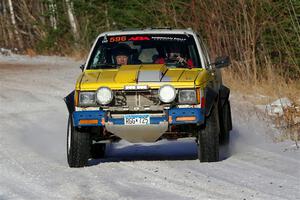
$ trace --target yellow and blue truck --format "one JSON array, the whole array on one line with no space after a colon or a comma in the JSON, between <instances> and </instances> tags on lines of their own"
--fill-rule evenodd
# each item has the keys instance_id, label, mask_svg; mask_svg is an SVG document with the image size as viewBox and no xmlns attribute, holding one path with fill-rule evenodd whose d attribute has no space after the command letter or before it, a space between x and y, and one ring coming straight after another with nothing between
<instances>
[{"instance_id":1,"label":"yellow and blue truck","mask_svg":"<svg viewBox=\"0 0 300 200\"><path fill-rule=\"evenodd\" d=\"M232 124L229 97L230 89L223 85L220 69L230 64L229 57L219 57L212 63L206 47L200 36L191 29L148 28L146 29L113 31L100 34L95 41L85 64L81 66L82 71L77 80L75 88L65 99L69 114L67 137L67 159L70 167L83 167L87 165L89 159L98 159L104 157L107 143L117 142L123 139L133 143L148 142L155 142L162 139L174 139L190 137L195 137L198 145L198 157L201 162L214 162L219 160L219 144L229 144L229 133L232 128Z\"/></svg>"}]
</instances>

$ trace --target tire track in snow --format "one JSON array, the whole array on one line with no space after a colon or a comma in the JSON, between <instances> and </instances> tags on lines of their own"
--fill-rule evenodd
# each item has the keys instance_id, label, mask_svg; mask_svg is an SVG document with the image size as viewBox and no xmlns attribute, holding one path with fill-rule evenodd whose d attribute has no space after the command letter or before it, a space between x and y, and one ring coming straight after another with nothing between
<instances>
[{"instance_id":1,"label":"tire track in snow","mask_svg":"<svg viewBox=\"0 0 300 200\"><path fill-rule=\"evenodd\" d=\"M266 193L258 190L254 188L250 188L246 185L241 184L240 179L233 181L231 177L224 177L221 175L230 174L234 173L234 170L230 173L230 170L221 170L223 166L215 167L216 163L207 165L202 163L202 165L206 165L208 168L203 168L203 166L197 166L200 168L191 170L187 167L185 172L177 169L179 168L172 168L169 166L164 166L150 163L146 162L142 162L142 166L140 161L133 164L127 164L136 171L137 168L140 172L137 176L148 175L150 180L154 181L155 184L153 186L157 189L163 189L180 195L184 195L187 197L196 199L200 198L211 199L239 199L243 198L250 199L283 199L280 197L276 197L275 195ZM149 168L149 165L153 167L152 169L157 169L157 173L146 169ZM178 161L168 161L162 165L173 163L174 165ZM195 165L200 165L199 161L195 161ZM185 163L188 161L181 161Z\"/></svg>"},{"instance_id":2,"label":"tire track in snow","mask_svg":"<svg viewBox=\"0 0 300 200\"><path fill-rule=\"evenodd\" d=\"M52 199L61 198L60 194L54 194L50 192L47 188L42 185L43 181L39 178L32 172L24 167L14 156L14 155L5 150L6 148L0 143L1 154L0 152L0 159L6 162L0 162L0 166L1 172L0 177L0 187L2 192L5 191L15 197L23 199L25 195L27 199L39 199L42 197L46 199Z\"/></svg>"}]
</instances>

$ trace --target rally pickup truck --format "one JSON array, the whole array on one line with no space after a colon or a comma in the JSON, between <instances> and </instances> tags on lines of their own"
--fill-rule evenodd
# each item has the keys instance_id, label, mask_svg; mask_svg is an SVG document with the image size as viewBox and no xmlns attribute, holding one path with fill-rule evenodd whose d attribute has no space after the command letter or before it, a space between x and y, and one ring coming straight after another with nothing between
<instances>
[{"instance_id":1,"label":"rally pickup truck","mask_svg":"<svg viewBox=\"0 0 300 200\"><path fill-rule=\"evenodd\" d=\"M67 159L70 167L83 167L88 165L88 159L99 159L104 157L107 143L117 142L123 139L133 143L155 142L164 139L175 140L179 138L195 137L198 148L198 157L201 162L215 162L219 160L219 144L229 144L229 133L232 128L231 114L229 98L230 89L223 85L220 69L231 64L228 57L219 57L212 63L206 47L200 36L191 29L173 29L169 28L161 29L149 28L145 29L112 31L100 34L95 41L85 64L81 66L82 72L77 79L75 90L64 98L69 112L67 136Z\"/></svg>"}]
</instances>

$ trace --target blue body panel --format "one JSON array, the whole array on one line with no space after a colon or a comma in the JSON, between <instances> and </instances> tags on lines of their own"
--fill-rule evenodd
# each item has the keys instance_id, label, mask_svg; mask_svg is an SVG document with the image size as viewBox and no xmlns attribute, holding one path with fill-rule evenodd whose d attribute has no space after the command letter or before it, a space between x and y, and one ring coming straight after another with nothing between
<instances>
[{"instance_id":1,"label":"blue body panel","mask_svg":"<svg viewBox=\"0 0 300 200\"><path fill-rule=\"evenodd\" d=\"M204 119L204 113L203 109L199 108L173 108L169 110L166 110L166 115L162 117L150 117L150 124L159 124L160 122L167 121L169 120L169 116L171 116L172 120L173 121L169 121L169 125L191 124L199 124L203 123ZM103 126L101 122L103 118L106 122L112 122L113 124L120 125L124 125L124 118L111 118L107 116L105 111L99 110L96 111L77 111L73 112L73 121L74 126ZM93 120L91 119L95 119L99 120L97 125L93 124L86 124L82 125L78 122L81 120ZM189 116L193 116L197 119L194 121L176 121L177 116L178 117L191 117Z\"/></svg>"},{"instance_id":2,"label":"blue body panel","mask_svg":"<svg viewBox=\"0 0 300 200\"><path fill-rule=\"evenodd\" d=\"M204 121L204 114L203 109L197 108L173 108L169 110L168 111L168 116L172 116L172 121L170 124L176 125L183 124L196 124L200 123ZM191 116L195 116L196 118L196 120L194 121L176 121L176 118L179 117L189 117Z\"/></svg>"},{"instance_id":3,"label":"blue body panel","mask_svg":"<svg viewBox=\"0 0 300 200\"><path fill-rule=\"evenodd\" d=\"M105 118L105 112L101 110L98 110L94 111L77 111L73 112L73 122L74 126L95 126L95 124L88 125L90 124L80 125L79 122L81 120L90 120L97 119L98 121L97 127L98 126L102 126L101 122L102 118Z\"/></svg>"}]
</instances>

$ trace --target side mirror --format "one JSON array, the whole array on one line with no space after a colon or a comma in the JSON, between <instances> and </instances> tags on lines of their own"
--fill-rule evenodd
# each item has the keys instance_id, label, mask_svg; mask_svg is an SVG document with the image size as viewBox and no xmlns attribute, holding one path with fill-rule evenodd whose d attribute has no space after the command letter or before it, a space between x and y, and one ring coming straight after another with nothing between
<instances>
[{"instance_id":1,"label":"side mirror","mask_svg":"<svg viewBox=\"0 0 300 200\"><path fill-rule=\"evenodd\" d=\"M221 68L226 67L230 65L230 60L229 56L225 56L223 57L217 57L214 64L216 68Z\"/></svg>"},{"instance_id":2,"label":"side mirror","mask_svg":"<svg viewBox=\"0 0 300 200\"><path fill-rule=\"evenodd\" d=\"M80 68L82 71L83 73L84 69L85 64L81 64L80 67Z\"/></svg>"}]
</instances>

